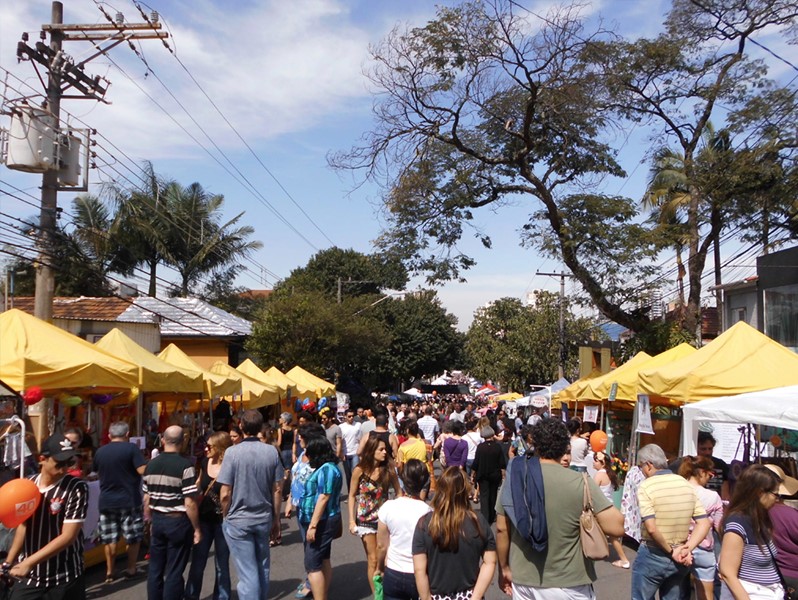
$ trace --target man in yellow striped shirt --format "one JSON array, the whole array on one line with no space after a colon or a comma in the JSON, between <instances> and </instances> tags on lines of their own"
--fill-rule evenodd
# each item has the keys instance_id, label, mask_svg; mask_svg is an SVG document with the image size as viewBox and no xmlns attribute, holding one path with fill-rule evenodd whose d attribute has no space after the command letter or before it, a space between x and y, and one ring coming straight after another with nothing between
<instances>
[{"instance_id":1,"label":"man in yellow striped shirt","mask_svg":"<svg viewBox=\"0 0 798 600\"><path fill-rule=\"evenodd\" d=\"M643 527L643 538L632 571L632 600L653 600L659 590L660 600L678 600L680 596L680 584L688 574L692 558L692 550L708 535L711 525L705 510L693 488L688 481L668 470L665 452L657 444L649 444L638 451L638 465L646 477L638 490L638 499ZM692 520L696 522L693 533L689 535Z\"/></svg>"}]
</instances>

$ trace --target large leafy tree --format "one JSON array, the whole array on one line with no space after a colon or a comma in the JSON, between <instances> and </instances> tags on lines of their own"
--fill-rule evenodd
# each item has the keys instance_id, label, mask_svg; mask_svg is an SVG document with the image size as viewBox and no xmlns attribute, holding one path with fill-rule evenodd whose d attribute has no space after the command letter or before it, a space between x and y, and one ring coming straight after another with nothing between
<instances>
[{"instance_id":1,"label":"large leafy tree","mask_svg":"<svg viewBox=\"0 0 798 600\"><path fill-rule=\"evenodd\" d=\"M399 382L407 382L426 373L434 373L463 366L465 336L456 330L457 319L444 308L434 291L428 290L406 294L401 298L392 298L376 306L378 316L389 334L389 343L386 349L374 357L370 366L374 383L385 387L391 385L399 390Z\"/></svg>"},{"instance_id":2,"label":"large leafy tree","mask_svg":"<svg viewBox=\"0 0 798 600\"><path fill-rule=\"evenodd\" d=\"M651 324L641 305L659 283L649 258L660 249L653 236L640 235L637 200L613 198L621 219L577 205L581 199L597 199L596 183L606 176L626 176L610 141L635 127L650 126L652 134L682 156L688 198L684 211L688 287L684 320L691 332L697 329L706 256L724 228L721 209L737 194L720 177L702 179L697 157L711 117L721 119L734 135L759 137L795 114L795 95L767 81L762 63L746 57L747 40L761 31L791 25L798 10L795 3L760 0L675 0L666 21L666 33L654 39L624 40L601 30L586 31L577 4L555 8L542 23L507 0L480 0L438 10L436 19L420 28L397 29L372 51L375 65L369 75L377 91L374 126L355 149L330 157L334 167L362 170L365 176L384 184L389 226L379 241L383 249L435 280L457 277L475 261L460 250L459 242L469 230L488 247L491 241L474 223L479 208L529 201L531 218L528 228L538 234L530 240L563 261L603 315L637 332ZM580 243L587 226L593 239L604 239L613 250L590 255L591 244ZM620 249L605 229L619 240L638 240L640 247ZM607 268L615 272L610 281L602 278Z\"/></svg>"},{"instance_id":3,"label":"large leafy tree","mask_svg":"<svg viewBox=\"0 0 798 600\"><path fill-rule=\"evenodd\" d=\"M474 320L466 336L466 351L472 374L499 382L502 386L515 391L524 392L530 384L545 384L556 379L559 363L560 332L559 328L560 298L552 293L543 291L537 294L534 306L524 304L516 298L502 298L476 311ZM565 326L566 376L578 368L578 345L593 339L599 339L602 335L589 319L575 317L566 303L564 322Z\"/></svg>"},{"instance_id":4,"label":"large leafy tree","mask_svg":"<svg viewBox=\"0 0 798 600\"><path fill-rule=\"evenodd\" d=\"M320 292L304 292L291 295L274 295L258 314L254 324L252 333L247 343L247 350L257 357L262 364L269 365L273 364L284 370L298 365L322 377L333 378L338 374L360 376L369 370L367 365L372 357L386 349L389 338L381 322L367 309L368 303L363 297L338 304Z\"/></svg>"},{"instance_id":5,"label":"large leafy tree","mask_svg":"<svg viewBox=\"0 0 798 600\"><path fill-rule=\"evenodd\" d=\"M773 124L757 107L769 98L785 98L785 92L793 98L770 106L779 109L778 120L795 114L795 97L765 78L767 70L762 61L749 59L747 52L751 38L769 29L785 28L794 23L798 14L796 3L765 0L742 0L735 2L720 0L674 0L665 21L666 32L653 39L597 41L590 48L606 82L608 106L620 118L664 131L660 138L674 144L681 160L682 192L688 287L684 325L700 337L702 280L708 253L719 238L724 226L723 212L740 192L734 186L735 160L702 171L702 154L708 147L701 144L711 132L711 119L722 117L743 134L737 148L744 146L743 140L760 139ZM728 144L715 158L737 159Z\"/></svg>"},{"instance_id":6,"label":"large leafy tree","mask_svg":"<svg viewBox=\"0 0 798 600\"><path fill-rule=\"evenodd\" d=\"M639 299L648 295L645 282L650 272L646 260L622 260L613 251L590 256L575 231L583 231L583 210L563 210L563 202L603 175L625 175L607 139L606 83L585 56L590 43L604 32L585 32L576 5L555 9L540 27L514 9L511 2L488 0L438 9L437 18L424 27L394 30L372 53L376 65L369 75L378 92L375 108L376 124L358 147L330 158L333 166L354 169L385 185L389 227L378 242L388 254L402 258L412 269L427 272L434 281L460 276L475 260L459 250L458 243L470 228L486 247L491 241L474 223L476 211L482 207L498 208L509 201L529 203L532 229L546 229L546 235L526 238L559 256L582 285L593 303L609 318L637 331L648 325L647 315L636 310ZM625 217L601 215L587 221L597 236L609 225L616 231L636 225L630 215L636 210L631 200L615 200ZM600 277L607 267L616 272L613 281L627 281L625 288L606 287ZM646 238L632 233L639 243L638 256L649 256L655 249Z\"/></svg>"}]
</instances>

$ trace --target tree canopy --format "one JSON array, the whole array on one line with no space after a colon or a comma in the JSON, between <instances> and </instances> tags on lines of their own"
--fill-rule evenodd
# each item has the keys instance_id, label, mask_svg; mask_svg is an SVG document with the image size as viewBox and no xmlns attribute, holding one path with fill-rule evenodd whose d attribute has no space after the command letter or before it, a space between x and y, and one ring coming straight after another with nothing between
<instances>
[{"instance_id":1,"label":"tree canopy","mask_svg":"<svg viewBox=\"0 0 798 600\"><path fill-rule=\"evenodd\" d=\"M764 107L776 106L781 124L795 114L795 93L768 81L763 63L746 56L748 39L762 31L793 25L797 11L795 3L748 0L730 4L719 0L675 0L665 20L663 34L653 39L626 40L598 25L589 30L579 4L559 5L541 19L508 0L479 0L437 10L436 18L422 27L397 27L372 50L373 65L368 75L376 90L373 127L353 149L329 156L333 167L355 170L383 186L388 225L377 242L380 249L435 282L461 277L476 259L462 252L458 244L464 235L474 235L488 248L492 241L480 228L477 213L486 206L497 212L507 202L528 202L530 218L524 242L563 262L582 286L588 299L604 316L637 332L651 324L646 309L654 289L666 286L668 273L656 267L660 252L672 240L643 219L640 198L607 197L598 191L606 178L627 176L618 154L619 142L635 128L648 127L655 139L651 152L673 141L681 157L685 191L683 239L687 252L688 294L682 323L693 332L698 323L706 254L734 218L732 207L770 198L753 168L746 182L719 178L718 167L734 170L746 160L766 131L776 138L770 157L771 168L790 170L796 132L776 127ZM724 162L702 161L700 143L712 118L720 121L734 151L711 157ZM788 204L769 213L795 215L793 189Z\"/></svg>"},{"instance_id":2,"label":"tree canopy","mask_svg":"<svg viewBox=\"0 0 798 600\"><path fill-rule=\"evenodd\" d=\"M520 392L525 392L529 385L550 383L556 379L560 362L559 296L543 291L537 293L535 304L527 306L515 298L502 298L477 311L473 322L466 335L466 354L473 376L498 382L505 388ZM588 319L574 317L565 298L564 317L566 377L578 369L578 345L603 337L601 331Z\"/></svg>"}]
</instances>

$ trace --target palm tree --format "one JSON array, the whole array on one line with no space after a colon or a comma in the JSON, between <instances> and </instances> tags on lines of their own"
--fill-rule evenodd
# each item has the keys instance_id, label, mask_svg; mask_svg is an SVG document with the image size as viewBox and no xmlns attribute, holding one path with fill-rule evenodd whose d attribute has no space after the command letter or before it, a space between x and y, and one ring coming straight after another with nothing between
<instances>
[{"instance_id":1,"label":"palm tree","mask_svg":"<svg viewBox=\"0 0 798 600\"><path fill-rule=\"evenodd\" d=\"M236 226L244 212L221 224L221 211L224 201L223 195L211 195L197 182L184 187L174 181L165 186L161 199L170 218L170 225L167 229L164 260L175 267L181 276L179 295L188 296L191 285L205 275L230 266L262 246L261 242L247 239L255 232L252 226Z\"/></svg>"}]
</instances>

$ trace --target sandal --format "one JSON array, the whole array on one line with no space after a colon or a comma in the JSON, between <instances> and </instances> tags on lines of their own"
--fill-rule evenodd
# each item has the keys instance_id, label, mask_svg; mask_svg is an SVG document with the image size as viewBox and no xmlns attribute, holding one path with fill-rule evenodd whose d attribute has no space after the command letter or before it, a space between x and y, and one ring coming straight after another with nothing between
<instances>
[{"instance_id":1,"label":"sandal","mask_svg":"<svg viewBox=\"0 0 798 600\"><path fill-rule=\"evenodd\" d=\"M106 584L110 584L114 582L115 581L115 577L113 573L109 574L106 574L106 577L104 583Z\"/></svg>"},{"instance_id":2,"label":"sandal","mask_svg":"<svg viewBox=\"0 0 798 600\"><path fill-rule=\"evenodd\" d=\"M629 569L630 567L630 562L626 561L626 562L619 560L615 560L617 561L611 562L612 566L624 569Z\"/></svg>"}]
</instances>

